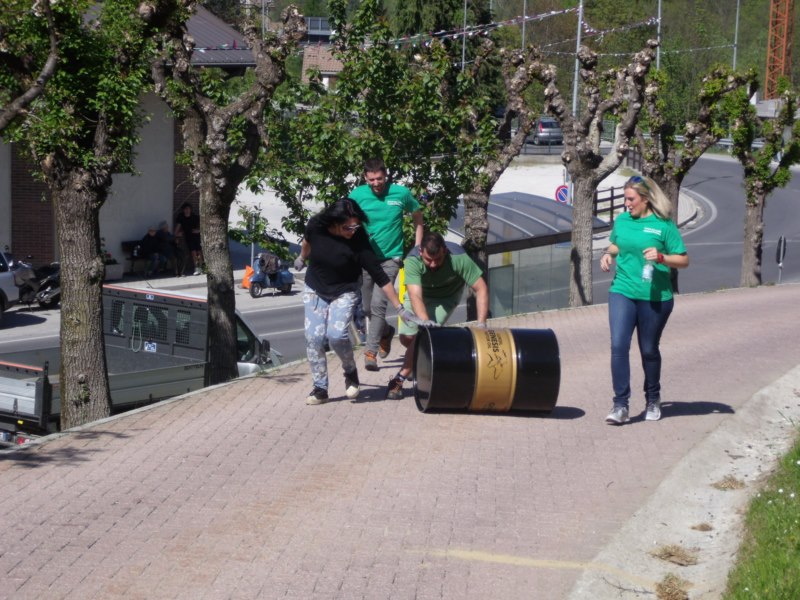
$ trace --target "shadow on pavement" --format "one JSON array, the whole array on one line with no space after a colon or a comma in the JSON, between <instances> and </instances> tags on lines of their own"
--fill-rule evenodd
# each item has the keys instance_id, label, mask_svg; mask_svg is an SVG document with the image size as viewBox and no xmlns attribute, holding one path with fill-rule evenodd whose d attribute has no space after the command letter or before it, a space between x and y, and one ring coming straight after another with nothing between
<instances>
[{"instance_id":1,"label":"shadow on pavement","mask_svg":"<svg viewBox=\"0 0 800 600\"><path fill-rule=\"evenodd\" d=\"M44 323L47 317L37 315L36 311L43 311L46 309L34 308L32 312L25 308L19 308L15 310L6 312L3 316L3 329L6 330L16 327L22 327Z\"/></svg>"},{"instance_id":2,"label":"shadow on pavement","mask_svg":"<svg viewBox=\"0 0 800 600\"><path fill-rule=\"evenodd\" d=\"M19 466L32 469L50 464L59 463L74 465L79 462L87 462L92 460L92 455L102 451L83 447L66 447L50 451L46 454L33 451L31 445L26 445L18 449L8 451L0 454L0 461L13 461ZM70 433L73 438L87 441L109 436L122 439L131 437L125 433L107 431L96 429L88 430Z\"/></svg>"},{"instance_id":3,"label":"shadow on pavement","mask_svg":"<svg viewBox=\"0 0 800 600\"><path fill-rule=\"evenodd\" d=\"M731 414L735 413L734 409L729 405L723 403L707 401L700 401L690 402L662 402L662 418L682 416L698 416L712 414Z\"/></svg>"}]
</instances>

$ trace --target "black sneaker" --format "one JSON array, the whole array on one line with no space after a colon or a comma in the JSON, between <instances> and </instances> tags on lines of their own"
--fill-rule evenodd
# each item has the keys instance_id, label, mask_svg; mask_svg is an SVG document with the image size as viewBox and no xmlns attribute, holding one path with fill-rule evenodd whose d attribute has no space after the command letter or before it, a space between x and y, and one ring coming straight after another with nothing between
<instances>
[{"instance_id":1,"label":"black sneaker","mask_svg":"<svg viewBox=\"0 0 800 600\"><path fill-rule=\"evenodd\" d=\"M387 388L386 399L403 399L403 381L397 377L393 377L390 381Z\"/></svg>"},{"instance_id":2,"label":"black sneaker","mask_svg":"<svg viewBox=\"0 0 800 600\"><path fill-rule=\"evenodd\" d=\"M354 401L358 397L359 393L359 384L360 386L357 369L349 373L345 373L345 393L346 397Z\"/></svg>"},{"instance_id":3,"label":"black sneaker","mask_svg":"<svg viewBox=\"0 0 800 600\"><path fill-rule=\"evenodd\" d=\"M326 389L317 387L314 387L312 391L306 399L306 405L315 405L324 404L328 399L328 393Z\"/></svg>"},{"instance_id":4,"label":"black sneaker","mask_svg":"<svg viewBox=\"0 0 800 600\"><path fill-rule=\"evenodd\" d=\"M384 329L383 334L379 341L379 352L378 354L380 358L386 358L390 352L393 338L395 334L395 328L392 326L387 324Z\"/></svg>"}]
</instances>

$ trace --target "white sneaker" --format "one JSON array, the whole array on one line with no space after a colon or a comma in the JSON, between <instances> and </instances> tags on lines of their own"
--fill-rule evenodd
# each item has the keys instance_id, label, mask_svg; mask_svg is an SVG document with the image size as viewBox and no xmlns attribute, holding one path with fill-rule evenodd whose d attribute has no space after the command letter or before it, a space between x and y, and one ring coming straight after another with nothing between
<instances>
[{"instance_id":1,"label":"white sneaker","mask_svg":"<svg viewBox=\"0 0 800 600\"><path fill-rule=\"evenodd\" d=\"M645 420L650 421L657 421L661 419L660 401L655 401L648 403L646 409Z\"/></svg>"},{"instance_id":2,"label":"white sneaker","mask_svg":"<svg viewBox=\"0 0 800 600\"><path fill-rule=\"evenodd\" d=\"M621 406L615 406L605 419L607 424L615 425L619 425L625 423L629 421L629 413L628 408Z\"/></svg>"},{"instance_id":3,"label":"white sneaker","mask_svg":"<svg viewBox=\"0 0 800 600\"><path fill-rule=\"evenodd\" d=\"M357 370L356 372L355 370L351 373L345 373L345 394L348 399L353 400L357 399L360 391L360 387Z\"/></svg>"},{"instance_id":4,"label":"white sneaker","mask_svg":"<svg viewBox=\"0 0 800 600\"><path fill-rule=\"evenodd\" d=\"M200 270L199 269L195 269L193 273L194 276L197 276L202 274Z\"/></svg>"}]
</instances>

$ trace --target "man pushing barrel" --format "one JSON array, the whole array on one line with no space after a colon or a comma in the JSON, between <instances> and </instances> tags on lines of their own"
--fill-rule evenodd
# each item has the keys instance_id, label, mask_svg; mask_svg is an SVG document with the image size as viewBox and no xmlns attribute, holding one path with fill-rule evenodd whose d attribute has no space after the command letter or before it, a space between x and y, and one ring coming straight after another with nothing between
<instances>
[{"instance_id":1,"label":"man pushing barrel","mask_svg":"<svg viewBox=\"0 0 800 600\"><path fill-rule=\"evenodd\" d=\"M441 234L430 232L423 236L418 257L413 251L404 261L406 296L403 307L412 312L428 326L441 326L446 322L459 303L466 285L471 287L476 296L478 318L477 327L485 327L488 314L488 288L478 265L466 254L451 254ZM414 341L418 331L417 324L401 322L399 326L400 342L406 348L403 366L395 377L389 382L386 396L389 400L403 398L403 383L411 375L414 359Z\"/></svg>"}]
</instances>

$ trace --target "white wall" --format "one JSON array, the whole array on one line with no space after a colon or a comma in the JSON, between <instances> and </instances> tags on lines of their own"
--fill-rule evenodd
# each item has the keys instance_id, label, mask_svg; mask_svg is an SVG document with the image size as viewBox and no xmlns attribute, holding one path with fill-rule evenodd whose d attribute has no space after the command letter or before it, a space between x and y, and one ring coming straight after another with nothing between
<instances>
[{"instance_id":1,"label":"white wall","mask_svg":"<svg viewBox=\"0 0 800 600\"><path fill-rule=\"evenodd\" d=\"M110 194L100 213L100 235L105 238L106 247L121 263L123 258L120 246L121 241L141 239L146 233L149 225L157 225L163 219L173 226L172 219L174 153L173 120L165 104L152 94L148 94L142 101L142 109L151 119L140 131L141 142L137 148L136 166L138 175L115 174Z\"/></svg>"},{"instance_id":2,"label":"white wall","mask_svg":"<svg viewBox=\"0 0 800 600\"><path fill-rule=\"evenodd\" d=\"M11 153L9 145L0 140L0 250L11 243Z\"/></svg>"}]
</instances>

